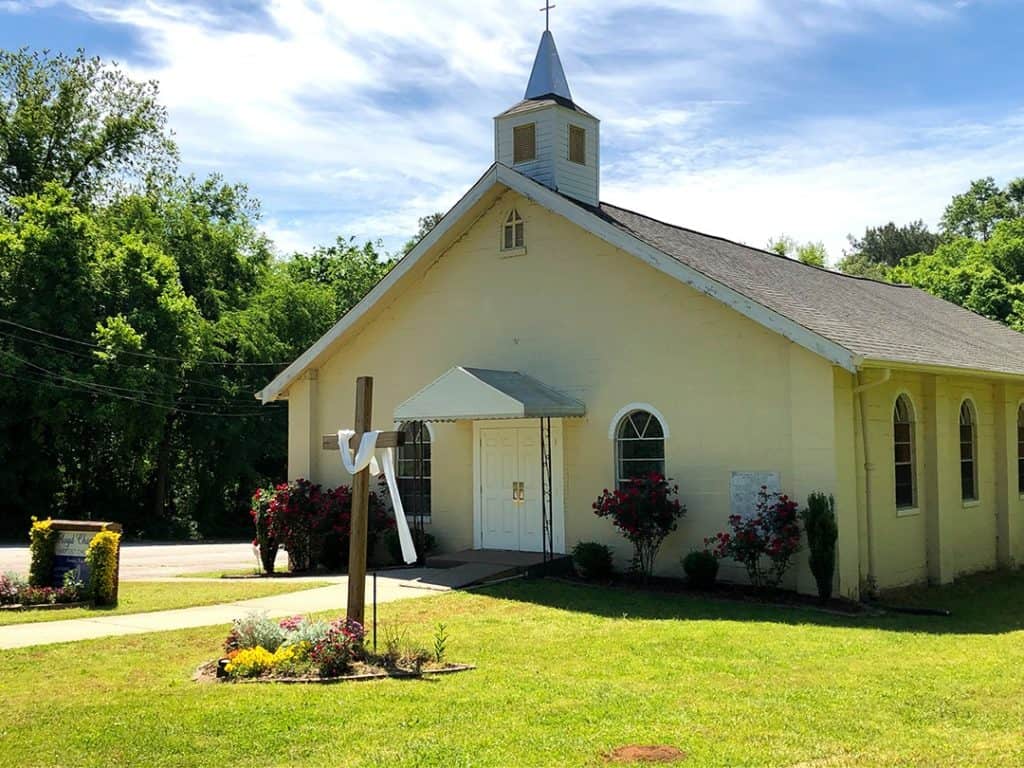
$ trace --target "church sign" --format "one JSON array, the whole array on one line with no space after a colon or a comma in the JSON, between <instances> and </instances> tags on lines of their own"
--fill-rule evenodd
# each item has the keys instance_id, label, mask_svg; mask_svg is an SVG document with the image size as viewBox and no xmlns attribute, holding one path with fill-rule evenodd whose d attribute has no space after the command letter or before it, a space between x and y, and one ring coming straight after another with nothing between
<instances>
[{"instance_id":1,"label":"church sign","mask_svg":"<svg viewBox=\"0 0 1024 768\"><path fill-rule=\"evenodd\" d=\"M72 571L77 572L78 579L87 583L89 578L89 570L86 560L86 552L90 543L97 533L105 531L121 532L121 527L114 523L88 521L54 520L51 527L56 533L51 583L55 587L62 586L65 573Z\"/></svg>"}]
</instances>

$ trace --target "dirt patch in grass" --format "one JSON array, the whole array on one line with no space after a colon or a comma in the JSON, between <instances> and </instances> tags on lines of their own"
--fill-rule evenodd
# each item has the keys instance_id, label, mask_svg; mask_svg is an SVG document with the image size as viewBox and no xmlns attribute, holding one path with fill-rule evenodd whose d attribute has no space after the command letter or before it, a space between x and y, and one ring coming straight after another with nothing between
<instances>
[{"instance_id":1,"label":"dirt patch in grass","mask_svg":"<svg viewBox=\"0 0 1024 768\"><path fill-rule=\"evenodd\" d=\"M640 745L625 745L614 749L605 755L605 762L610 764L625 763L648 763L663 764L678 763L686 760L686 754L681 750L673 746L663 745L648 746Z\"/></svg>"}]
</instances>

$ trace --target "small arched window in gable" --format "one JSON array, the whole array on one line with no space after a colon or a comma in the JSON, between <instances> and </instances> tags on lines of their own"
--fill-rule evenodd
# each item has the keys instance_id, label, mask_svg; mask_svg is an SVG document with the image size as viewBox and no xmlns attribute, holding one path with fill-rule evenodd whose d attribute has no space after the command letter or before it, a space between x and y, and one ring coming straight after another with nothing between
<instances>
[{"instance_id":1,"label":"small arched window in gable","mask_svg":"<svg viewBox=\"0 0 1024 768\"><path fill-rule=\"evenodd\" d=\"M912 406L907 396L901 394L897 399L894 407L893 424L895 485L895 501L897 509L910 509L916 506L916 487L914 417Z\"/></svg>"},{"instance_id":2,"label":"small arched window in gable","mask_svg":"<svg viewBox=\"0 0 1024 768\"><path fill-rule=\"evenodd\" d=\"M978 499L977 482L977 452L976 417L973 404L970 400L966 400L961 404L959 422L960 450L961 484L962 499L966 501Z\"/></svg>"},{"instance_id":3,"label":"small arched window in gable","mask_svg":"<svg viewBox=\"0 0 1024 768\"><path fill-rule=\"evenodd\" d=\"M665 472L665 459L664 430L660 421L652 413L642 410L634 410L621 419L616 432L616 482L620 487L631 479L644 476L654 472L664 476Z\"/></svg>"},{"instance_id":4,"label":"small arched window in gable","mask_svg":"<svg viewBox=\"0 0 1024 768\"><path fill-rule=\"evenodd\" d=\"M517 210L513 209L508 215L505 221L503 230L502 250L508 250L519 249L525 247L525 227L524 222Z\"/></svg>"}]
</instances>

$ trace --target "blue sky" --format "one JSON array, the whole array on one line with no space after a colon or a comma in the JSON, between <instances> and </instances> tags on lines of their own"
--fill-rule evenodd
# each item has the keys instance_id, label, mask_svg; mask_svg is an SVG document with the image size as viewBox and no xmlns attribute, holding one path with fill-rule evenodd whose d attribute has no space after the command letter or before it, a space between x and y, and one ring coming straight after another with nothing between
<instances>
[{"instance_id":1,"label":"blue sky","mask_svg":"<svg viewBox=\"0 0 1024 768\"><path fill-rule=\"evenodd\" d=\"M1005 0L559 0L551 23L576 101L602 119L602 199L674 222L757 245L780 233L825 243L833 260L841 257L847 234L891 219L936 222L950 196L976 177L993 174L1000 182L1024 173L1024 101L1019 33L1024 26L1024 3ZM77 49L116 59L135 76L159 79L187 171L245 182L263 202L264 226L283 252L331 241L337 235L378 238L395 248L415 230L417 216L450 207L493 160L491 117L521 98L543 24L539 0L333 2L329 0L0 0L0 47Z\"/></svg>"}]
</instances>

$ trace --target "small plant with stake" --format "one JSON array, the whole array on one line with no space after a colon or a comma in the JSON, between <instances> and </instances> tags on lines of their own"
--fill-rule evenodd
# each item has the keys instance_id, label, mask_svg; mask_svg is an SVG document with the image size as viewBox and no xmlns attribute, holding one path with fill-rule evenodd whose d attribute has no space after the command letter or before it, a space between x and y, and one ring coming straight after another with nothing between
<instances>
[{"instance_id":1,"label":"small plant with stake","mask_svg":"<svg viewBox=\"0 0 1024 768\"><path fill-rule=\"evenodd\" d=\"M446 655L446 647L449 636L444 623L438 623L435 628L434 641L434 658L437 663L441 663Z\"/></svg>"}]
</instances>

